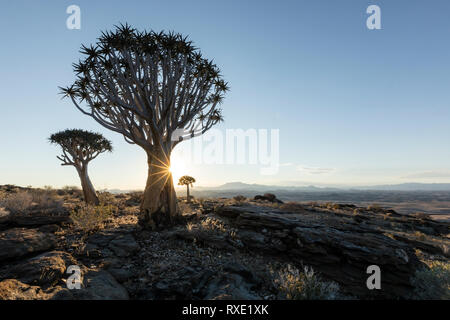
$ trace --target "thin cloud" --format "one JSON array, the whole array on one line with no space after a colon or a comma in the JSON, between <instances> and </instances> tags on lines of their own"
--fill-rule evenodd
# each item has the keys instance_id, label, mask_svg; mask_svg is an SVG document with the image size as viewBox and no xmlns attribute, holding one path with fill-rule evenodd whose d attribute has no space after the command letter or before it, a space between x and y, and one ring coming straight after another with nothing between
<instances>
[{"instance_id":1,"label":"thin cloud","mask_svg":"<svg viewBox=\"0 0 450 320\"><path fill-rule=\"evenodd\" d=\"M327 174L332 172L336 170L333 168L312 167L311 167L299 165L296 168L297 170L303 173L315 175L323 174Z\"/></svg>"},{"instance_id":2,"label":"thin cloud","mask_svg":"<svg viewBox=\"0 0 450 320\"><path fill-rule=\"evenodd\" d=\"M449 178L450 176L450 172L448 171L425 171L427 172L423 172L411 174L401 177L401 179L414 179L433 178Z\"/></svg>"},{"instance_id":3,"label":"thin cloud","mask_svg":"<svg viewBox=\"0 0 450 320\"><path fill-rule=\"evenodd\" d=\"M293 166L294 164L295 163L287 162L289 163L284 163L280 164L280 168L281 167Z\"/></svg>"}]
</instances>

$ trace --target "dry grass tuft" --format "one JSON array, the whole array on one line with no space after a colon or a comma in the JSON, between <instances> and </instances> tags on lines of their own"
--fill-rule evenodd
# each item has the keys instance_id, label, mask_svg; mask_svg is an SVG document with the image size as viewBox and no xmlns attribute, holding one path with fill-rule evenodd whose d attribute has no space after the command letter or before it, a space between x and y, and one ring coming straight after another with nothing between
<instances>
[{"instance_id":1,"label":"dry grass tuft","mask_svg":"<svg viewBox=\"0 0 450 320\"><path fill-rule=\"evenodd\" d=\"M32 206L33 200L33 195L26 191L20 191L20 192L8 194L1 200L0 205L10 212L12 214L24 213L26 211Z\"/></svg>"},{"instance_id":2,"label":"dry grass tuft","mask_svg":"<svg viewBox=\"0 0 450 320\"><path fill-rule=\"evenodd\" d=\"M7 194L0 201L0 206L3 207L12 214L28 214L32 212L39 211L39 213L61 213L63 210L63 201L58 199L55 191L43 189L34 189L29 191L19 191Z\"/></svg>"},{"instance_id":3,"label":"dry grass tuft","mask_svg":"<svg viewBox=\"0 0 450 320\"><path fill-rule=\"evenodd\" d=\"M411 281L411 282L415 288L412 298L420 300L450 300L450 263L448 263L437 261L431 261L426 264L428 264L429 269L423 269L416 271L415 277Z\"/></svg>"},{"instance_id":4,"label":"dry grass tuft","mask_svg":"<svg viewBox=\"0 0 450 320\"><path fill-rule=\"evenodd\" d=\"M377 204L370 204L367 208L367 210L375 212L381 212L384 210Z\"/></svg>"},{"instance_id":5,"label":"dry grass tuft","mask_svg":"<svg viewBox=\"0 0 450 320\"><path fill-rule=\"evenodd\" d=\"M277 207L282 210L292 212L302 213L306 211L303 205L299 203L295 202L289 202L281 204Z\"/></svg>"},{"instance_id":6,"label":"dry grass tuft","mask_svg":"<svg viewBox=\"0 0 450 320\"><path fill-rule=\"evenodd\" d=\"M339 298L339 286L335 283L322 281L319 276L317 276L312 268L304 267L304 271L302 273L296 268L289 264L286 268L278 272L274 280L274 284L279 290L283 298L291 300L333 300Z\"/></svg>"}]
</instances>

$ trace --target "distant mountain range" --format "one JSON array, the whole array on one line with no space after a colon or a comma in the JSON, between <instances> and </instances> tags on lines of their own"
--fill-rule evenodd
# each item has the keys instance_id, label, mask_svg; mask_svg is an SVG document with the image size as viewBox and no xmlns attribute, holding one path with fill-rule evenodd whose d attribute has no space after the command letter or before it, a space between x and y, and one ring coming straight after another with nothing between
<instances>
[{"instance_id":1,"label":"distant mountain range","mask_svg":"<svg viewBox=\"0 0 450 320\"><path fill-rule=\"evenodd\" d=\"M356 187L318 187L313 185L307 186L282 186L272 185L250 184L239 182L230 182L217 187L200 187L197 189L210 190L242 190L265 191L275 190L298 191L312 192L315 191L320 192L343 191L349 191L354 190L358 191L365 190L398 191L450 191L450 183L408 183L389 185L360 186Z\"/></svg>"},{"instance_id":2,"label":"distant mountain range","mask_svg":"<svg viewBox=\"0 0 450 320\"><path fill-rule=\"evenodd\" d=\"M388 190L395 191L450 191L450 183L402 183L404 184L384 185L369 186L353 188L351 189L364 190L385 190L390 191Z\"/></svg>"},{"instance_id":3,"label":"distant mountain range","mask_svg":"<svg viewBox=\"0 0 450 320\"><path fill-rule=\"evenodd\" d=\"M335 191L342 190L337 188L323 187L317 187L312 185L308 186L286 186L270 185L254 184L250 184L239 182L230 182L217 187L199 187L198 189L206 190L229 191L235 190L236 191L247 191L251 190L252 191L267 192L279 190L294 191Z\"/></svg>"},{"instance_id":4,"label":"distant mountain range","mask_svg":"<svg viewBox=\"0 0 450 320\"><path fill-rule=\"evenodd\" d=\"M230 182L216 187L209 187L195 186L193 192L194 190L201 191L213 191L217 192L222 191L272 192L281 191L306 192L328 192L351 191L428 191L446 191L450 192L450 183L407 183L388 185L361 186L347 187L320 187L312 185L306 186L285 186L273 185L251 184L240 182ZM109 189L108 191L112 193L122 193L136 191L138 190L131 190Z\"/></svg>"}]
</instances>

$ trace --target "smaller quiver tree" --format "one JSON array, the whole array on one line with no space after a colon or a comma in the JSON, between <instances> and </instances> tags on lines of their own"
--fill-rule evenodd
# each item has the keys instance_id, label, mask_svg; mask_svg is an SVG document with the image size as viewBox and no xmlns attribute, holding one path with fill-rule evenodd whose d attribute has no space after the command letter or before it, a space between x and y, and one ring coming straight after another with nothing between
<instances>
[{"instance_id":1,"label":"smaller quiver tree","mask_svg":"<svg viewBox=\"0 0 450 320\"><path fill-rule=\"evenodd\" d=\"M187 202L190 202L190 186L193 187L193 183L197 182L196 181L195 178L186 175L179 178L178 186L179 185L186 185L187 187Z\"/></svg>"},{"instance_id":2,"label":"smaller quiver tree","mask_svg":"<svg viewBox=\"0 0 450 320\"><path fill-rule=\"evenodd\" d=\"M62 154L56 157L63 162L61 165L71 165L75 167L79 175L83 192L85 202L88 204L97 205L99 204L99 200L95 190L90 180L88 173L88 164L100 154L107 151L112 152L112 147L111 142L105 138L100 134L78 129L68 129L51 135L49 139L51 143L60 145L62 149Z\"/></svg>"}]
</instances>

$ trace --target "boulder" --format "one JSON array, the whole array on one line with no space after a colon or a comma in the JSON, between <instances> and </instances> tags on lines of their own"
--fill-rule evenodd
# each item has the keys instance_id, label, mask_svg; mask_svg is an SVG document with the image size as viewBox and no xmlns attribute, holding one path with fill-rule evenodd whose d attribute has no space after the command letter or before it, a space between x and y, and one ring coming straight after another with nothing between
<instances>
[{"instance_id":1,"label":"boulder","mask_svg":"<svg viewBox=\"0 0 450 320\"><path fill-rule=\"evenodd\" d=\"M60 251L52 251L44 253L15 265L9 266L7 274L3 277L8 278L15 278L26 284L43 286L44 285L55 285L65 274L66 268L70 265L76 265L77 263L75 259L68 253Z\"/></svg>"},{"instance_id":2,"label":"boulder","mask_svg":"<svg viewBox=\"0 0 450 320\"><path fill-rule=\"evenodd\" d=\"M274 203L284 203L281 200L277 199L275 195L271 193L266 193L263 195L256 195L254 198L254 200L258 200L267 201Z\"/></svg>"},{"instance_id":3,"label":"boulder","mask_svg":"<svg viewBox=\"0 0 450 320\"><path fill-rule=\"evenodd\" d=\"M113 251L117 256L122 257L126 257L131 255L138 251L140 247L139 246L132 235L130 234L123 234L112 240L109 244L109 249Z\"/></svg>"},{"instance_id":4,"label":"boulder","mask_svg":"<svg viewBox=\"0 0 450 320\"><path fill-rule=\"evenodd\" d=\"M50 250L56 246L56 239L54 235L42 232L37 229L18 228L14 228L1 232L0 233L0 262L25 256L34 253Z\"/></svg>"}]
</instances>

